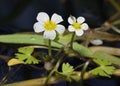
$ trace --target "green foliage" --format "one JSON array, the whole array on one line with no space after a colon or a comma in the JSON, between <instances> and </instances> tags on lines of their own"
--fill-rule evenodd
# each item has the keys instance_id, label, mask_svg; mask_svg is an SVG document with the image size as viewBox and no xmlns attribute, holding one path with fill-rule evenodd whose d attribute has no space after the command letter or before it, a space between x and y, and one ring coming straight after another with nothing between
<instances>
[{"instance_id":1,"label":"green foliage","mask_svg":"<svg viewBox=\"0 0 120 86\"><path fill-rule=\"evenodd\" d=\"M57 42L61 43L62 45L67 46L68 44L69 43L70 43L72 36L72 34L68 34L64 35L59 35L59 40Z\"/></svg>"},{"instance_id":2,"label":"green foliage","mask_svg":"<svg viewBox=\"0 0 120 86\"><path fill-rule=\"evenodd\" d=\"M20 52L16 54L16 58L21 61L24 61L25 64L38 64L39 62L40 61L31 55L33 53L34 49L35 48L29 47L22 47L18 49L18 52Z\"/></svg>"},{"instance_id":3,"label":"green foliage","mask_svg":"<svg viewBox=\"0 0 120 86\"><path fill-rule=\"evenodd\" d=\"M42 35L28 34L10 34L8 35L0 35L0 42L4 43L8 43L19 44L35 44L43 46L48 46L47 42L46 44L46 39L44 39ZM62 46L62 45L57 43L53 41L52 41L51 45L54 47L61 48Z\"/></svg>"},{"instance_id":4,"label":"green foliage","mask_svg":"<svg viewBox=\"0 0 120 86\"><path fill-rule=\"evenodd\" d=\"M112 63L120 66L120 58L119 58L115 56L113 56L104 52L98 51L94 53L88 48L85 47L81 45L76 42L74 42L73 45L73 50L80 54L80 55L91 59L92 58L98 58L106 60Z\"/></svg>"},{"instance_id":5,"label":"green foliage","mask_svg":"<svg viewBox=\"0 0 120 86\"><path fill-rule=\"evenodd\" d=\"M33 53L34 49L35 48L29 47L20 47L18 50L19 54L20 53L31 55Z\"/></svg>"},{"instance_id":6,"label":"green foliage","mask_svg":"<svg viewBox=\"0 0 120 86\"><path fill-rule=\"evenodd\" d=\"M49 45L48 44L47 40L48 41L49 40L44 39L42 35L30 34L10 34L8 35L0 35L0 42L5 43L21 44L35 44L45 46ZM54 47L61 48L64 44L65 46L70 42L72 34L62 35L57 34L57 36L55 40L53 41L52 42L52 46Z\"/></svg>"},{"instance_id":7,"label":"green foliage","mask_svg":"<svg viewBox=\"0 0 120 86\"><path fill-rule=\"evenodd\" d=\"M101 51L96 51L93 55L92 57L95 58L100 58L108 61L112 63L120 66L120 58L117 57L106 53Z\"/></svg>"},{"instance_id":8,"label":"green foliage","mask_svg":"<svg viewBox=\"0 0 120 86\"><path fill-rule=\"evenodd\" d=\"M110 55L106 53L99 51L98 51L94 53L89 49L85 47L84 46L77 43L78 42L73 42L73 50L82 56L85 57L92 59L94 59L93 61L100 66L90 71L90 73L95 74L93 75L98 75L103 76L110 77L110 76L113 72L115 69L115 67L111 66L112 63L120 66L120 59L115 56ZM25 44L36 44L42 46L48 46L48 40L44 39L42 35L26 34L12 34L10 35L1 35L0 38L0 42L6 43ZM21 47L23 48L19 48L18 51L19 53L16 54L16 58L21 61L24 61L25 64L37 64L41 61L37 59L31 55L34 50L34 48L30 47ZM72 66L68 63L64 64L62 66L62 72L59 72L59 74L63 76L69 81L74 80L78 80L79 77L74 75L74 70L73 66ZM51 45L52 47L63 48L61 47L66 46L70 43L72 35L73 34L68 34L66 35L58 35L56 39L53 41L52 41Z\"/></svg>"},{"instance_id":9,"label":"green foliage","mask_svg":"<svg viewBox=\"0 0 120 86\"><path fill-rule=\"evenodd\" d=\"M100 66L94 69L89 72L90 73L94 75L105 76L106 77L110 77L110 75L112 75L115 69L114 65L113 67L112 64L112 63L108 61L101 59L97 58L93 60L95 63L99 65Z\"/></svg>"},{"instance_id":10,"label":"green foliage","mask_svg":"<svg viewBox=\"0 0 120 86\"><path fill-rule=\"evenodd\" d=\"M61 75L59 76L63 76L66 80L70 81L74 80L77 81L81 78L78 76L77 77L74 73L74 69L73 66L72 66L68 63L63 63L62 68L62 72L57 72Z\"/></svg>"},{"instance_id":11,"label":"green foliage","mask_svg":"<svg viewBox=\"0 0 120 86\"><path fill-rule=\"evenodd\" d=\"M107 65L111 65L112 63L106 60L98 58L92 60L97 64L102 66Z\"/></svg>"},{"instance_id":12,"label":"green foliage","mask_svg":"<svg viewBox=\"0 0 120 86\"><path fill-rule=\"evenodd\" d=\"M66 63L63 63L62 68L62 74L68 76L73 73L74 69L73 66L72 66L68 63L64 64Z\"/></svg>"},{"instance_id":13,"label":"green foliage","mask_svg":"<svg viewBox=\"0 0 120 86\"><path fill-rule=\"evenodd\" d=\"M77 52L82 56L84 56L89 57L93 55L93 52L87 48L81 45L76 42L74 42L73 45L73 50Z\"/></svg>"}]
</instances>

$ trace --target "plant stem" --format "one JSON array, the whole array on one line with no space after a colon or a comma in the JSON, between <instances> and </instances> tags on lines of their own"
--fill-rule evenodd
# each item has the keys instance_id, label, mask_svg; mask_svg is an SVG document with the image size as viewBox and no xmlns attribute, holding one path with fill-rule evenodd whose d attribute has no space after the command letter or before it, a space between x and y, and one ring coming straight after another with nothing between
<instances>
[{"instance_id":1,"label":"plant stem","mask_svg":"<svg viewBox=\"0 0 120 86\"><path fill-rule=\"evenodd\" d=\"M52 56L51 49L51 40L49 38L48 43L49 41L48 50L48 54L50 58Z\"/></svg>"},{"instance_id":2,"label":"plant stem","mask_svg":"<svg viewBox=\"0 0 120 86\"><path fill-rule=\"evenodd\" d=\"M75 35L75 31L72 35L72 36L71 40L70 45L71 50L73 47L73 43Z\"/></svg>"},{"instance_id":3,"label":"plant stem","mask_svg":"<svg viewBox=\"0 0 120 86\"><path fill-rule=\"evenodd\" d=\"M83 85L84 75L89 64L91 60L89 60L86 62L85 63L81 72L81 76L79 77L81 77L80 82L81 82L81 86L85 86Z\"/></svg>"},{"instance_id":4,"label":"plant stem","mask_svg":"<svg viewBox=\"0 0 120 86\"><path fill-rule=\"evenodd\" d=\"M48 76L45 82L45 86L47 86L47 84L50 78L53 74L54 73L56 72L60 64L62 59L63 59L64 56L58 60L55 66L51 71Z\"/></svg>"},{"instance_id":5,"label":"plant stem","mask_svg":"<svg viewBox=\"0 0 120 86\"><path fill-rule=\"evenodd\" d=\"M75 70L83 66L84 66L85 63L82 64L77 66L73 69Z\"/></svg>"}]
</instances>

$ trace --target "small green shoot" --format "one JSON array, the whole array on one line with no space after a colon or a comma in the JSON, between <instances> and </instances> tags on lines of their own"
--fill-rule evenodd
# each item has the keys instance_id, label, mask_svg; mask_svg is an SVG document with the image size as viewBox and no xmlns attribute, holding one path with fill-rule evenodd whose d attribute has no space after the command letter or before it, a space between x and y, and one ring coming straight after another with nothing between
<instances>
[{"instance_id":1,"label":"small green shoot","mask_svg":"<svg viewBox=\"0 0 120 86\"><path fill-rule=\"evenodd\" d=\"M65 79L66 77L66 80L70 81L74 80L78 81L79 79L79 77L74 75L74 70L73 66L72 66L68 63L63 63L62 66L62 72L57 72L64 77Z\"/></svg>"},{"instance_id":2,"label":"small green shoot","mask_svg":"<svg viewBox=\"0 0 120 86\"><path fill-rule=\"evenodd\" d=\"M68 76L73 73L74 69L73 66L72 66L68 63L64 64L66 63L63 63L62 68L62 74Z\"/></svg>"}]
</instances>

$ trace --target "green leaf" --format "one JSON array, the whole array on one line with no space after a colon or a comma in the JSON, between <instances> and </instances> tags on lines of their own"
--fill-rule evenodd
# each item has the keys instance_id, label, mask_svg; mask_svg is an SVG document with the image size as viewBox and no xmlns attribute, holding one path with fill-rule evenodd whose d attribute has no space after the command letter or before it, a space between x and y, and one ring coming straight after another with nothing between
<instances>
[{"instance_id":1,"label":"green leaf","mask_svg":"<svg viewBox=\"0 0 120 86\"><path fill-rule=\"evenodd\" d=\"M81 45L76 42L74 42L73 45L73 50L80 54L80 55L91 59L95 58L99 58L105 60L106 60L112 63L120 66L120 58L117 57L106 53L101 51L98 51L94 53L89 49Z\"/></svg>"},{"instance_id":2,"label":"green leaf","mask_svg":"<svg viewBox=\"0 0 120 86\"><path fill-rule=\"evenodd\" d=\"M74 74L74 70L73 66L72 66L68 63L63 63L62 66L62 72L58 72L58 74L61 74L59 75L65 78L67 78L65 79L71 82L73 80L78 81L80 77L79 77L75 75Z\"/></svg>"},{"instance_id":3,"label":"green leaf","mask_svg":"<svg viewBox=\"0 0 120 86\"><path fill-rule=\"evenodd\" d=\"M94 58L98 58L108 61L112 63L120 66L120 58L117 57L106 53L101 51L98 51L94 53L92 57Z\"/></svg>"},{"instance_id":4,"label":"green leaf","mask_svg":"<svg viewBox=\"0 0 120 86\"><path fill-rule=\"evenodd\" d=\"M102 66L103 65L111 65L112 63L107 60L102 59L98 58L93 59L94 62Z\"/></svg>"},{"instance_id":5,"label":"green leaf","mask_svg":"<svg viewBox=\"0 0 120 86\"><path fill-rule=\"evenodd\" d=\"M86 56L89 57L93 55L93 52L87 48L81 45L76 42L74 42L73 45L73 50L77 52L82 56Z\"/></svg>"},{"instance_id":6,"label":"green leaf","mask_svg":"<svg viewBox=\"0 0 120 86\"><path fill-rule=\"evenodd\" d=\"M35 48L29 47L22 47L18 49L19 54L20 53L27 54L32 54L32 53L34 49Z\"/></svg>"},{"instance_id":7,"label":"green leaf","mask_svg":"<svg viewBox=\"0 0 120 86\"><path fill-rule=\"evenodd\" d=\"M35 44L45 46L49 45L48 44L48 43L46 39L44 39L42 35L32 34L27 34L29 33L25 34L19 34L21 33L17 34L13 34L5 35L0 35L0 42L5 43L21 44ZM60 48L64 45L66 45L70 42L72 34L68 34L66 35L56 35L58 36L54 41L53 40L51 44L53 48L54 47Z\"/></svg>"},{"instance_id":8,"label":"green leaf","mask_svg":"<svg viewBox=\"0 0 120 86\"><path fill-rule=\"evenodd\" d=\"M114 73L115 67L111 66L101 66L99 67L98 67L90 71L89 73L94 74L92 75L97 75L106 77L110 77L111 74L112 76L113 71Z\"/></svg>"},{"instance_id":9,"label":"green leaf","mask_svg":"<svg viewBox=\"0 0 120 86\"><path fill-rule=\"evenodd\" d=\"M71 40L72 36L71 32L70 34L63 35L59 35L59 40L55 42L57 42L60 43L65 46L68 45L68 44Z\"/></svg>"},{"instance_id":10,"label":"green leaf","mask_svg":"<svg viewBox=\"0 0 120 86\"><path fill-rule=\"evenodd\" d=\"M88 72L94 75L105 76L106 77L110 77L111 74L112 76L113 71L114 73L115 67L110 64L113 64L109 62L109 61L97 58L93 60L95 63L99 64L99 67L96 68Z\"/></svg>"},{"instance_id":11,"label":"green leaf","mask_svg":"<svg viewBox=\"0 0 120 86\"><path fill-rule=\"evenodd\" d=\"M8 43L19 44L35 44L44 46L48 46L47 42L46 44L46 39L44 39L42 35L30 34L11 34L9 35L0 35L0 42L4 43ZM52 44L50 44L54 47L61 48L62 46L62 45L57 43L53 41L52 40Z\"/></svg>"},{"instance_id":12,"label":"green leaf","mask_svg":"<svg viewBox=\"0 0 120 86\"><path fill-rule=\"evenodd\" d=\"M18 49L18 52L20 53L15 54L17 59L21 61L24 61L25 64L37 64L41 61L37 59L31 55L34 49L35 48L29 47L22 47Z\"/></svg>"},{"instance_id":13,"label":"green leaf","mask_svg":"<svg viewBox=\"0 0 120 86\"><path fill-rule=\"evenodd\" d=\"M67 76L73 73L74 69L73 66L72 66L68 63L64 64L66 63L63 63L62 68L62 73L63 75L67 75Z\"/></svg>"}]
</instances>

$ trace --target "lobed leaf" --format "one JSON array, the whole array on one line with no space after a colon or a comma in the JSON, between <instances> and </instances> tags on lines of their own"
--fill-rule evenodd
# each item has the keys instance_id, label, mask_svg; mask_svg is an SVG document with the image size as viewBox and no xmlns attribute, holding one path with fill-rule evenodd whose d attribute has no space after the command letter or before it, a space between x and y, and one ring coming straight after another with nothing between
<instances>
[{"instance_id":1,"label":"lobed leaf","mask_svg":"<svg viewBox=\"0 0 120 86\"><path fill-rule=\"evenodd\" d=\"M25 64L38 64L40 60L37 59L31 55L34 49L33 47L22 47L18 49L18 52L20 52L16 54L16 58L21 61L24 61Z\"/></svg>"},{"instance_id":2,"label":"lobed leaf","mask_svg":"<svg viewBox=\"0 0 120 86\"><path fill-rule=\"evenodd\" d=\"M26 54L30 54L28 55L32 54L32 53L34 49L35 48L29 47L22 47L18 49L18 52L21 53Z\"/></svg>"},{"instance_id":3,"label":"lobed leaf","mask_svg":"<svg viewBox=\"0 0 120 86\"><path fill-rule=\"evenodd\" d=\"M64 64L66 63L63 63L62 68L62 74L64 75L68 75L72 74L74 70L73 66L72 66L68 63Z\"/></svg>"},{"instance_id":4,"label":"lobed leaf","mask_svg":"<svg viewBox=\"0 0 120 86\"><path fill-rule=\"evenodd\" d=\"M102 66L98 67L88 72L94 75L97 75L106 77L110 77L110 75L112 75L115 70L115 67L111 66Z\"/></svg>"},{"instance_id":5,"label":"lobed leaf","mask_svg":"<svg viewBox=\"0 0 120 86\"><path fill-rule=\"evenodd\" d=\"M110 77L110 75L112 75L115 70L115 67L111 65L113 64L109 62L109 61L98 58L97 58L93 60L95 63L99 64L99 67L96 68L90 71L90 73L94 74L95 75L103 76Z\"/></svg>"}]
</instances>

